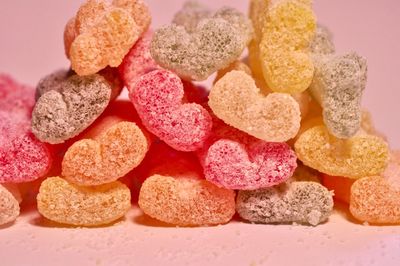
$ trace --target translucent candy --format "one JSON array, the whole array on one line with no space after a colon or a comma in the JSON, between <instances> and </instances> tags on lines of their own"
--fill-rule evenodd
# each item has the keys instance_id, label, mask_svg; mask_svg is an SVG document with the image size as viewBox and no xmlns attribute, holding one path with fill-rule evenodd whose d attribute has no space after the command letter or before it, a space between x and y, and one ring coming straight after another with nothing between
<instances>
[{"instance_id":1,"label":"translucent candy","mask_svg":"<svg viewBox=\"0 0 400 266\"><path fill-rule=\"evenodd\" d=\"M209 97L209 105L215 114L226 123L251 135L263 140L271 142L281 142L286 141L294 137L298 132L300 125L300 111L298 103L288 94L274 93L264 96L257 87L252 77L241 71L231 71L216 83L211 90Z\"/></svg>"},{"instance_id":2,"label":"translucent candy","mask_svg":"<svg viewBox=\"0 0 400 266\"><path fill-rule=\"evenodd\" d=\"M251 222L260 223L293 223L310 224L315 226L327 220L330 215L333 208L333 201L331 193L324 187L320 184L315 182L307 182L299 181L264 189L249 191L239 191L236 201L236 210L242 218Z\"/></svg>"},{"instance_id":3,"label":"translucent candy","mask_svg":"<svg viewBox=\"0 0 400 266\"><path fill-rule=\"evenodd\" d=\"M386 142L376 136L368 135L358 135L346 140L338 139L330 135L327 129L323 126L316 126L305 131L298 139L295 144L295 150L298 157L304 164L323 173L335 176L345 176L351 178L358 178L367 176L378 175L382 173L386 167L388 159L388 146Z\"/></svg>"},{"instance_id":4,"label":"translucent candy","mask_svg":"<svg viewBox=\"0 0 400 266\"><path fill-rule=\"evenodd\" d=\"M346 139L355 135L360 128L362 116L361 101L362 93L365 88L367 76L367 69L366 60L355 53L351 53L341 56L314 56L315 68L315 75L312 83L310 87L311 92L321 105L323 109L323 114L324 122L331 134L337 137Z\"/></svg>"},{"instance_id":5,"label":"translucent candy","mask_svg":"<svg viewBox=\"0 0 400 266\"><path fill-rule=\"evenodd\" d=\"M350 211L355 218L363 222L378 224L400 224L400 188L391 185L391 183L386 179L379 176L375 176L369 177L362 178L356 181L351 188L350 207ZM395 178L400 179L400 175Z\"/></svg>"},{"instance_id":6,"label":"translucent candy","mask_svg":"<svg viewBox=\"0 0 400 266\"><path fill-rule=\"evenodd\" d=\"M205 180L199 180L158 175L154 175L145 180L141 188L139 196L139 206L143 211L146 214L161 221L180 226L198 226L222 224L229 222L235 213L235 191L220 188Z\"/></svg>"},{"instance_id":7,"label":"translucent candy","mask_svg":"<svg viewBox=\"0 0 400 266\"><path fill-rule=\"evenodd\" d=\"M101 130L96 136L92 136L93 139L84 139L74 143L67 151L62 162L62 176L72 183L85 186L105 184L116 180L125 175L140 164L149 148L149 144L148 140L141 130L135 123L129 122L119 122L115 123L112 118L104 121L104 125L97 125ZM96 135L96 130L91 132Z\"/></svg>"},{"instance_id":8,"label":"translucent candy","mask_svg":"<svg viewBox=\"0 0 400 266\"><path fill-rule=\"evenodd\" d=\"M326 187L331 191L333 191L334 195L334 199L341 201L345 203L349 204L350 200L350 194L351 188L355 180L349 178L337 176L332 176L324 174L322 175L323 185Z\"/></svg>"},{"instance_id":9,"label":"translucent candy","mask_svg":"<svg viewBox=\"0 0 400 266\"><path fill-rule=\"evenodd\" d=\"M149 30L140 38L132 48L129 53L125 57L123 63L119 67L120 75L124 81L129 90L132 90L134 86L136 81L143 75L153 70L161 68L153 59L150 53L150 46L153 35L153 31Z\"/></svg>"},{"instance_id":10,"label":"translucent candy","mask_svg":"<svg viewBox=\"0 0 400 266\"><path fill-rule=\"evenodd\" d=\"M211 17L206 17L200 20L192 33L193 25L191 25L194 21L178 20L181 25L174 24L158 29L154 35L151 46L151 55L160 66L175 71L182 79L202 81L206 79L213 73L228 66L233 62L238 59L252 37L252 27L250 22L242 13L230 8L222 8ZM182 11L179 13L178 17L183 15ZM188 13L187 18L192 17Z\"/></svg>"},{"instance_id":11,"label":"translucent candy","mask_svg":"<svg viewBox=\"0 0 400 266\"><path fill-rule=\"evenodd\" d=\"M291 0L293 1L277 1L261 4L258 12L252 11L262 17L253 19L256 20L259 43L259 51L257 51L257 47L255 43L250 51L254 51L259 54L264 78L269 88L275 92L298 93L307 89L311 83L313 76L314 68L313 63L308 53L308 48L314 36L316 28L316 19L309 4L299 1Z\"/></svg>"},{"instance_id":12,"label":"translucent candy","mask_svg":"<svg viewBox=\"0 0 400 266\"><path fill-rule=\"evenodd\" d=\"M327 27L321 25L317 25L315 36L310 44L310 52L316 54L334 54L335 52L335 46L334 46L332 33L331 33Z\"/></svg>"},{"instance_id":13,"label":"translucent candy","mask_svg":"<svg viewBox=\"0 0 400 266\"><path fill-rule=\"evenodd\" d=\"M71 19L66 26L64 34L64 43L67 55L71 61L72 69L79 75L89 75L97 72L107 66L117 67L122 61L125 56L143 32L145 32L150 23L151 19L149 10L142 0L114 0L111 5L108 1L100 0L89 0L79 8L75 18Z\"/></svg>"},{"instance_id":14,"label":"translucent candy","mask_svg":"<svg viewBox=\"0 0 400 266\"><path fill-rule=\"evenodd\" d=\"M34 99L34 89L28 86L20 84L14 80L9 76L0 73L0 110L14 113L19 112L23 114L29 119L35 102Z\"/></svg>"},{"instance_id":15,"label":"translucent candy","mask_svg":"<svg viewBox=\"0 0 400 266\"><path fill-rule=\"evenodd\" d=\"M147 129L169 145L174 148L181 151L193 151L201 147L210 134L212 123L209 113L200 105L193 103L182 104L182 99L184 96L184 89L181 80L173 73L166 70L155 70L141 77L130 92L130 97L143 123Z\"/></svg>"},{"instance_id":16,"label":"translucent candy","mask_svg":"<svg viewBox=\"0 0 400 266\"><path fill-rule=\"evenodd\" d=\"M247 147L239 142L226 139L221 139L212 144L207 153L204 166L204 172L206 179L220 187L231 189L251 190L268 187L281 183L291 177L297 165L296 161L297 159L296 155L286 143L270 143L262 141L255 142Z\"/></svg>"},{"instance_id":17,"label":"translucent candy","mask_svg":"<svg viewBox=\"0 0 400 266\"><path fill-rule=\"evenodd\" d=\"M17 200L13 195L12 193L8 191L5 187L0 184L0 226L11 222L15 220L19 216L20 210L19 204Z\"/></svg>"},{"instance_id":18,"label":"translucent candy","mask_svg":"<svg viewBox=\"0 0 400 266\"><path fill-rule=\"evenodd\" d=\"M65 80L61 80L66 76L61 72L57 72L41 81L38 86L40 93L44 92L38 100L32 114L32 131L39 140L54 144L61 143L79 134L97 119L108 105L111 97L111 86L103 77L97 74L89 76L82 77L74 75Z\"/></svg>"},{"instance_id":19,"label":"translucent candy","mask_svg":"<svg viewBox=\"0 0 400 266\"><path fill-rule=\"evenodd\" d=\"M120 182L115 182L99 186L89 187L82 187L74 185L59 177L52 177L45 180L41 185L37 200L38 211L48 219L59 223L80 226L97 226L111 223L123 217L130 208L131 204L130 189Z\"/></svg>"}]
</instances>

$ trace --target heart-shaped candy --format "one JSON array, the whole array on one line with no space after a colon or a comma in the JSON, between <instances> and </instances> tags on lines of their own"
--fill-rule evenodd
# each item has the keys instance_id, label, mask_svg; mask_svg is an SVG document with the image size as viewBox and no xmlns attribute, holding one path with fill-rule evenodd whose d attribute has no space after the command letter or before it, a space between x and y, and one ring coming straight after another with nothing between
<instances>
[{"instance_id":1,"label":"heart-shaped candy","mask_svg":"<svg viewBox=\"0 0 400 266\"><path fill-rule=\"evenodd\" d=\"M191 80L205 80L213 73L221 69L226 67L231 63L239 58L248 43L252 37L252 28L251 23L242 13L230 8L223 8L210 17L206 17L199 21L194 31L192 25L189 29L186 22L181 25L175 24L158 29L154 35L151 46L151 55L158 64L163 67L172 70L178 74L181 78Z\"/></svg>"},{"instance_id":2,"label":"heart-shaped candy","mask_svg":"<svg viewBox=\"0 0 400 266\"><path fill-rule=\"evenodd\" d=\"M96 74L94 75L81 77L76 75L71 76L65 80L61 80L58 86L52 86L50 90L41 95L37 102L32 114L32 131L39 140L53 144L61 143L79 134L97 119L108 105L110 100L112 88L110 84L100 75Z\"/></svg>"},{"instance_id":3,"label":"heart-shaped candy","mask_svg":"<svg viewBox=\"0 0 400 266\"><path fill-rule=\"evenodd\" d=\"M231 71L218 81L211 90L209 97L209 105L215 114L226 123L255 137L270 142L284 142L294 137L297 133L300 127L300 111L299 106L295 99L288 94L278 93L273 93L269 94L265 97L257 87L252 77L242 71Z\"/></svg>"},{"instance_id":4,"label":"heart-shaped candy","mask_svg":"<svg viewBox=\"0 0 400 266\"><path fill-rule=\"evenodd\" d=\"M94 139L84 139L74 143L66 152L62 164L62 176L72 183L85 186L105 184L114 181L130 172L134 168L140 164L149 148L148 140L141 130L135 123L129 122L119 122L115 124L111 121L105 119L104 122L108 127L104 128ZM102 128L102 125L97 126Z\"/></svg>"},{"instance_id":5,"label":"heart-shaped candy","mask_svg":"<svg viewBox=\"0 0 400 266\"><path fill-rule=\"evenodd\" d=\"M130 98L134 105L145 127L152 133L172 147L181 151L193 151L200 148L209 136L212 126L212 120L208 112L201 105L193 103L182 104L182 100L184 96L184 88L182 82L176 74L166 70L155 70L141 77L130 91Z\"/></svg>"}]
</instances>

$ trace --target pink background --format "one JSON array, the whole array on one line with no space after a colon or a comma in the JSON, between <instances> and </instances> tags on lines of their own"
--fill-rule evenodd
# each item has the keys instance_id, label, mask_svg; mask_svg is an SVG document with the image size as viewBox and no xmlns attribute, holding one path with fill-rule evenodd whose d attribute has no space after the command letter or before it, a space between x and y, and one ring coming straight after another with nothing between
<instances>
[{"instance_id":1,"label":"pink background","mask_svg":"<svg viewBox=\"0 0 400 266\"><path fill-rule=\"evenodd\" d=\"M85 229L59 228L47 225L37 213L29 213L19 218L15 224L7 228L0 228L0 265L196 265L286 265L290 264L305 265L399 265L400 227L383 227L361 226L335 213L327 223L315 228L289 225L270 226L233 222L227 225L209 228L176 228L154 227L157 223L145 219L137 209L133 209L123 221L111 227ZM387 134L393 147L400 148L399 104L400 94L397 79L400 66L399 46L400 36L400 2L396 0L315 0L315 11L320 22L330 28L334 34L338 52L354 50L367 57L369 64L369 80L363 103L372 111L379 129ZM0 0L0 72L7 72L24 82L35 85L40 77L56 69L69 66L63 51L62 35L64 24L75 12L81 1L77 0ZM147 0L154 16L153 28L169 22L174 12L181 6L182 0ZM247 7L247 0L226 1L218 0L205 1L212 7L228 4L244 11Z\"/></svg>"}]
</instances>

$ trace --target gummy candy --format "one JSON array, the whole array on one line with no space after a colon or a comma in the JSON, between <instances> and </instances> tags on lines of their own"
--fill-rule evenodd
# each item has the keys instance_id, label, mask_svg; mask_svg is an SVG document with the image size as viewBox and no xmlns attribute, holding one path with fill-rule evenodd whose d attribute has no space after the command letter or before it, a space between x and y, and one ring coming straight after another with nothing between
<instances>
[{"instance_id":1,"label":"gummy candy","mask_svg":"<svg viewBox=\"0 0 400 266\"><path fill-rule=\"evenodd\" d=\"M184 89L181 80L173 73L166 70L155 70L141 77L130 92L130 97L143 123L147 129L169 145L174 148L181 151L193 151L201 147L209 135L211 130L212 124L211 118L207 111L200 105L193 103L182 104L182 99L184 96Z\"/></svg>"},{"instance_id":2,"label":"gummy candy","mask_svg":"<svg viewBox=\"0 0 400 266\"><path fill-rule=\"evenodd\" d=\"M321 183L319 176L319 172L302 164L301 162L298 162L298 165L293 174L293 176L286 182L305 181L310 181L314 182Z\"/></svg>"},{"instance_id":3,"label":"gummy candy","mask_svg":"<svg viewBox=\"0 0 400 266\"><path fill-rule=\"evenodd\" d=\"M129 90L132 90L136 81L143 75L151 71L161 68L153 59L150 53L150 46L153 35L153 31L148 30L136 43L125 57L122 64L119 67L120 75L124 81Z\"/></svg>"},{"instance_id":4,"label":"gummy candy","mask_svg":"<svg viewBox=\"0 0 400 266\"><path fill-rule=\"evenodd\" d=\"M0 183L7 183L5 182L15 183L26 182L34 180L46 174L50 168L52 159L48 147L35 138L30 131L30 121L25 114L4 112L0 110ZM33 93L31 95L33 98Z\"/></svg>"},{"instance_id":5,"label":"gummy candy","mask_svg":"<svg viewBox=\"0 0 400 266\"><path fill-rule=\"evenodd\" d=\"M320 55L314 57L315 69L315 75L309 90L322 106L324 122L331 134L339 138L349 138L355 135L360 128L362 115L361 104L361 96L366 84L367 74L367 69L366 60L355 53L351 53L341 56L324 56Z\"/></svg>"},{"instance_id":6,"label":"gummy candy","mask_svg":"<svg viewBox=\"0 0 400 266\"><path fill-rule=\"evenodd\" d=\"M145 180L141 188L139 196L139 206L145 214L164 222L181 226L197 226L223 224L229 222L232 217L235 213L235 191L220 188L205 180L200 180L184 178L176 178L168 176L154 175Z\"/></svg>"},{"instance_id":7,"label":"gummy candy","mask_svg":"<svg viewBox=\"0 0 400 266\"><path fill-rule=\"evenodd\" d=\"M354 179L346 178L347 177L333 176L332 176L324 174L322 175L323 185L326 187L330 190L334 192L334 197L335 199L343 202L348 204L350 201L350 191L352 186L355 181Z\"/></svg>"},{"instance_id":8,"label":"gummy candy","mask_svg":"<svg viewBox=\"0 0 400 266\"><path fill-rule=\"evenodd\" d=\"M196 32L198 24L200 23L200 21L206 18L212 17L212 11L208 8L200 3L196 1L186 1L183 6L181 10L180 10L175 14L172 22L173 24L183 26L188 33L192 33Z\"/></svg>"},{"instance_id":9,"label":"gummy candy","mask_svg":"<svg viewBox=\"0 0 400 266\"><path fill-rule=\"evenodd\" d=\"M64 32L64 42L66 49L66 54L70 57L72 68L79 75L88 75L93 74L108 66L115 67L119 66L125 56L143 32L145 32L150 23L151 19L147 6L140 0L114 0L112 4L107 1L89 0L80 7L75 18L69 21ZM72 30L74 24L75 30Z\"/></svg>"},{"instance_id":10,"label":"gummy candy","mask_svg":"<svg viewBox=\"0 0 400 266\"><path fill-rule=\"evenodd\" d=\"M20 204L22 201L23 200L22 195L19 188L17 184L11 183L4 183L0 185L2 186L10 192L17 201Z\"/></svg>"},{"instance_id":11,"label":"gummy candy","mask_svg":"<svg viewBox=\"0 0 400 266\"><path fill-rule=\"evenodd\" d=\"M240 61L235 61L232 63L227 67L218 71L217 74L217 75L214 81L214 84L228 73L234 70L241 71L242 71L251 76L252 75L252 71L251 70L246 64Z\"/></svg>"},{"instance_id":12,"label":"gummy candy","mask_svg":"<svg viewBox=\"0 0 400 266\"><path fill-rule=\"evenodd\" d=\"M20 210L19 204L16 198L14 197L12 193L7 190L4 186L0 184L0 226L11 222L15 220L19 216Z\"/></svg>"},{"instance_id":13,"label":"gummy candy","mask_svg":"<svg viewBox=\"0 0 400 266\"><path fill-rule=\"evenodd\" d=\"M268 187L281 183L291 177L297 165L296 162L297 158L295 154L286 143L270 143L262 141L256 141L247 147L239 142L225 139L222 139L212 144L208 150L205 161L204 172L206 179L220 187L234 189L251 190Z\"/></svg>"},{"instance_id":14,"label":"gummy candy","mask_svg":"<svg viewBox=\"0 0 400 266\"><path fill-rule=\"evenodd\" d=\"M240 56L252 37L252 29L250 21L241 13L231 8L222 8L211 17L206 17L199 21L194 32L190 32L191 28L186 29L187 22L182 25L173 24L159 29L155 32L151 45L151 54L154 59L160 66L175 71L182 79L202 81L208 78L212 73L226 67L233 62Z\"/></svg>"},{"instance_id":15,"label":"gummy candy","mask_svg":"<svg viewBox=\"0 0 400 266\"><path fill-rule=\"evenodd\" d=\"M81 77L77 75L72 76L57 85L52 85L50 90L41 95L37 102L32 114L32 131L39 140L53 144L61 143L79 134L97 119L108 105L111 97L111 85L101 76L97 74L94 75ZM57 83L59 72L54 76L50 75L48 81L45 80L39 83L39 87L52 84ZM38 89L42 91L45 89Z\"/></svg>"},{"instance_id":16,"label":"gummy candy","mask_svg":"<svg viewBox=\"0 0 400 266\"><path fill-rule=\"evenodd\" d=\"M139 127L134 122L119 122L120 118L116 118L117 124L112 117L103 121L103 125L97 125L102 130L96 135L90 137L93 139L84 139L74 143L67 151L62 162L62 176L72 183L85 186L105 184L116 180L125 175L141 163L149 147L149 141ZM93 130L91 134L95 134L100 130Z\"/></svg>"},{"instance_id":17,"label":"gummy candy","mask_svg":"<svg viewBox=\"0 0 400 266\"><path fill-rule=\"evenodd\" d=\"M392 186L388 180L379 176L372 176L359 179L355 182L351 188L350 205L350 211L355 218L363 222L379 224L400 224L400 191L399 187ZM395 177L399 179L400 175Z\"/></svg>"},{"instance_id":18,"label":"gummy candy","mask_svg":"<svg viewBox=\"0 0 400 266\"><path fill-rule=\"evenodd\" d=\"M118 181L103 185L88 187L82 187L74 185L59 177L51 177L42 182L39 193L37 197L37 202L38 210L42 215L48 219L59 223L80 226L97 226L110 223L119 219L124 216L131 206L130 197L130 189Z\"/></svg>"},{"instance_id":19,"label":"gummy candy","mask_svg":"<svg viewBox=\"0 0 400 266\"><path fill-rule=\"evenodd\" d=\"M298 132L300 125L300 111L298 103L289 95L281 93L274 93L270 94L265 97L260 92L251 76L241 71L231 71L218 81L211 90L209 97L209 105L215 114L226 123L251 135L263 140L271 142L281 142L286 141L294 137Z\"/></svg>"},{"instance_id":20,"label":"gummy candy","mask_svg":"<svg viewBox=\"0 0 400 266\"><path fill-rule=\"evenodd\" d=\"M386 167L388 158L388 147L387 143L378 137L370 135L358 135L346 140L338 139L330 135L327 129L323 126L316 126L302 133L295 144L295 150L298 157L304 164L323 173L335 176L343 176L351 178L358 178L367 176L378 175L383 172Z\"/></svg>"},{"instance_id":21,"label":"gummy candy","mask_svg":"<svg viewBox=\"0 0 400 266\"><path fill-rule=\"evenodd\" d=\"M271 90L275 92L297 93L306 90L311 83L314 71L313 63L308 53L308 48L314 36L316 28L316 22L315 17L310 6L303 2L293 0L291 1L276 1L272 3L264 3L264 6L258 12L264 12L258 14L261 18L255 19L258 28L259 36L259 52L256 47L251 50L258 52L264 77L266 82Z\"/></svg>"},{"instance_id":22,"label":"gummy candy","mask_svg":"<svg viewBox=\"0 0 400 266\"><path fill-rule=\"evenodd\" d=\"M314 38L310 44L310 49L311 53L318 54L334 54L335 52L335 46L334 46L332 33L326 27L321 25L317 25L316 32Z\"/></svg>"},{"instance_id":23,"label":"gummy candy","mask_svg":"<svg viewBox=\"0 0 400 266\"><path fill-rule=\"evenodd\" d=\"M309 182L299 181L268 188L250 191L239 191L236 201L236 210L242 218L251 222L262 223L293 223L310 224L315 226L327 220L330 215L333 208L333 201L331 193L324 187L320 184L315 182Z\"/></svg>"},{"instance_id":24,"label":"gummy candy","mask_svg":"<svg viewBox=\"0 0 400 266\"><path fill-rule=\"evenodd\" d=\"M20 112L30 119L31 112L33 108L34 104L34 89L32 88L18 83L10 77L4 74L0 74L0 110L10 112Z\"/></svg>"}]
</instances>

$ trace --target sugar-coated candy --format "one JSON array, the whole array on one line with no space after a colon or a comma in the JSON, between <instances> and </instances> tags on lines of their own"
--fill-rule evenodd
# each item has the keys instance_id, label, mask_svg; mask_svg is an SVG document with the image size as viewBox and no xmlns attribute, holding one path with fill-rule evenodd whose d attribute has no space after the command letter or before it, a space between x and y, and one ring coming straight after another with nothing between
<instances>
[{"instance_id":1,"label":"sugar-coated candy","mask_svg":"<svg viewBox=\"0 0 400 266\"><path fill-rule=\"evenodd\" d=\"M0 184L0 226L11 222L15 220L19 216L20 210L19 203L17 199L15 198L11 192L7 190L4 186Z\"/></svg>"},{"instance_id":2,"label":"sugar-coated candy","mask_svg":"<svg viewBox=\"0 0 400 266\"><path fill-rule=\"evenodd\" d=\"M297 93L306 90L311 83L314 72L314 68L313 63L308 52L308 48L314 36L316 28L316 20L311 7L303 2L295 0L288 1L276 1L269 4L265 13L258 15L266 17L260 21L264 23L261 27L262 36L259 45L259 53L264 78L270 89L275 92Z\"/></svg>"},{"instance_id":3,"label":"sugar-coated candy","mask_svg":"<svg viewBox=\"0 0 400 266\"><path fill-rule=\"evenodd\" d=\"M354 136L360 128L362 116L361 101L362 93L366 86L367 72L367 67L366 60L362 57L353 52L342 56L332 55L325 56L321 55L314 56L315 70L314 78L310 88L312 94L322 106L324 122L331 134L339 138L348 138Z\"/></svg>"},{"instance_id":4,"label":"sugar-coated candy","mask_svg":"<svg viewBox=\"0 0 400 266\"><path fill-rule=\"evenodd\" d=\"M293 223L310 224L315 226L327 220L330 215L333 208L333 201L331 193L325 187L318 183L314 182L309 182L299 181L264 189L249 191L239 191L236 201L236 210L243 219L256 223Z\"/></svg>"},{"instance_id":5,"label":"sugar-coated candy","mask_svg":"<svg viewBox=\"0 0 400 266\"><path fill-rule=\"evenodd\" d=\"M286 141L294 137L297 133L300 127L300 111L298 103L288 94L280 93L275 93L269 94L265 97L257 87L252 77L242 71L231 71L218 81L212 88L209 97L209 105L215 114L226 123L251 135L260 139L271 142L281 142Z\"/></svg>"},{"instance_id":6,"label":"sugar-coated candy","mask_svg":"<svg viewBox=\"0 0 400 266\"><path fill-rule=\"evenodd\" d=\"M333 38L332 34L327 27L321 25L317 25L315 35L313 39L310 44L310 52L316 54L334 54L335 52L335 46L333 42Z\"/></svg>"},{"instance_id":7,"label":"sugar-coated candy","mask_svg":"<svg viewBox=\"0 0 400 266\"><path fill-rule=\"evenodd\" d=\"M125 175L141 163L149 147L149 141L140 128L134 122L119 122L118 118L116 123L111 119L104 120L106 127L91 139L84 139L74 143L67 151L62 162L62 176L72 183L85 186L105 184L116 180ZM97 126L102 128L102 125Z\"/></svg>"},{"instance_id":8,"label":"sugar-coated candy","mask_svg":"<svg viewBox=\"0 0 400 266\"><path fill-rule=\"evenodd\" d=\"M58 72L49 76L49 80L43 80L39 83L39 87L46 85L53 85L45 93L41 95L36 104L32 114L32 131L39 140L53 144L61 143L79 134L97 119L108 105L111 97L111 85L100 75L96 74L88 76L82 76L74 75L57 83L60 73ZM40 89L41 92L46 89Z\"/></svg>"},{"instance_id":9,"label":"sugar-coated candy","mask_svg":"<svg viewBox=\"0 0 400 266\"><path fill-rule=\"evenodd\" d=\"M115 67L119 66L125 56L140 36L149 26L151 18L148 8L142 0L114 0L111 2L103 0L87 0L80 8L77 13L75 18L71 19L66 26L64 34L64 43L67 55L71 61L72 69L79 75L88 75L93 74L108 66Z\"/></svg>"},{"instance_id":10,"label":"sugar-coated candy","mask_svg":"<svg viewBox=\"0 0 400 266\"><path fill-rule=\"evenodd\" d=\"M334 195L334 199L348 204L350 201L350 194L351 188L353 184L356 180L354 179L344 177L336 176L332 176L324 174L322 174L322 184L331 191L333 191Z\"/></svg>"},{"instance_id":11,"label":"sugar-coated candy","mask_svg":"<svg viewBox=\"0 0 400 266\"><path fill-rule=\"evenodd\" d=\"M80 226L97 226L111 223L123 217L131 206L131 197L129 188L118 181L103 185L98 186L86 187L74 185L59 177L51 177L42 182L39 193L37 197L38 212L48 219L59 223Z\"/></svg>"},{"instance_id":12,"label":"sugar-coated candy","mask_svg":"<svg viewBox=\"0 0 400 266\"><path fill-rule=\"evenodd\" d=\"M150 50L150 46L153 35L153 31L148 30L136 43L125 57L122 63L119 67L120 75L127 87L131 90L134 86L135 82L143 75L147 73L156 69L162 69L154 60L151 55Z\"/></svg>"},{"instance_id":13,"label":"sugar-coated candy","mask_svg":"<svg viewBox=\"0 0 400 266\"><path fill-rule=\"evenodd\" d=\"M20 112L26 116L26 117L30 117L34 104L34 89L28 86L20 84L8 75L0 73L0 110L4 111L13 112Z\"/></svg>"},{"instance_id":14,"label":"sugar-coated candy","mask_svg":"<svg viewBox=\"0 0 400 266\"><path fill-rule=\"evenodd\" d=\"M217 75L214 81L214 84L228 73L234 70L242 71L251 76L252 75L252 71L251 70L244 62L237 60L232 63L227 67L218 71L217 74Z\"/></svg>"},{"instance_id":15,"label":"sugar-coated candy","mask_svg":"<svg viewBox=\"0 0 400 266\"><path fill-rule=\"evenodd\" d=\"M269 187L276 185L285 181L291 177L297 165L296 161L297 159L296 155L286 143L272 143L261 141L257 141L246 147L246 146L239 142L226 139L221 139L212 144L208 150L205 160L204 167L204 173L207 180L221 187L232 189L251 190Z\"/></svg>"},{"instance_id":16,"label":"sugar-coated candy","mask_svg":"<svg viewBox=\"0 0 400 266\"><path fill-rule=\"evenodd\" d=\"M194 21L187 23L179 20L182 25L178 25L174 24L160 28L155 33L151 45L151 54L154 59L160 66L175 71L182 79L202 81L206 79L213 73L228 66L228 65L237 60L252 37L252 29L251 22L242 14L236 10L231 8L222 8L210 17L206 17L199 21L193 33L193 26L187 26Z\"/></svg>"},{"instance_id":17,"label":"sugar-coated candy","mask_svg":"<svg viewBox=\"0 0 400 266\"><path fill-rule=\"evenodd\" d=\"M46 174L51 166L52 156L47 146L36 139L30 131L30 121L26 116L26 114L5 112L0 109L0 183L15 183L28 182L36 179ZM33 92L30 96L34 97Z\"/></svg>"},{"instance_id":18,"label":"sugar-coated candy","mask_svg":"<svg viewBox=\"0 0 400 266\"><path fill-rule=\"evenodd\" d=\"M156 70L142 76L135 84L134 87L130 92L130 97L143 123L148 130L172 147L181 151L193 151L200 148L208 137L212 127L212 120L208 112L201 105L193 103L188 103L182 104L182 99L184 96L184 90L182 82L178 76L171 72L166 70Z\"/></svg>"},{"instance_id":19,"label":"sugar-coated candy","mask_svg":"<svg viewBox=\"0 0 400 266\"><path fill-rule=\"evenodd\" d=\"M288 180L288 182L303 181L309 181L314 182L321 183L321 181L319 177L319 172L311 168L304 165L300 162L298 162L298 165L294 172L292 177Z\"/></svg>"},{"instance_id":20,"label":"sugar-coated candy","mask_svg":"<svg viewBox=\"0 0 400 266\"><path fill-rule=\"evenodd\" d=\"M355 182L351 188L350 205L350 211L355 218L360 221L376 224L400 224L400 188L392 185L390 181L380 176L373 176L359 179ZM397 179L400 179L400 176L396 176Z\"/></svg>"},{"instance_id":21,"label":"sugar-coated candy","mask_svg":"<svg viewBox=\"0 0 400 266\"><path fill-rule=\"evenodd\" d=\"M192 1L186 1L181 9L174 16L172 23L178 25L183 26L188 33L192 33L196 31L197 27L201 20L212 16L212 10L197 1L190 0Z\"/></svg>"},{"instance_id":22,"label":"sugar-coated candy","mask_svg":"<svg viewBox=\"0 0 400 266\"><path fill-rule=\"evenodd\" d=\"M17 201L19 204L21 203L23 199L23 195L22 195L20 190L18 184L12 183L2 183L4 184L0 184L9 191Z\"/></svg>"},{"instance_id":23,"label":"sugar-coated candy","mask_svg":"<svg viewBox=\"0 0 400 266\"><path fill-rule=\"evenodd\" d=\"M358 135L346 140L336 138L328 133L327 127L321 126L317 126L309 129L300 135L295 144L295 150L298 157L304 164L323 173L335 176L343 176L351 178L359 178L367 176L378 175L384 171L387 165L388 157L388 147L387 143L378 137L371 135Z\"/></svg>"},{"instance_id":24,"label":"sugar-coated candy","mask_svg":"<svg viewBox=\"0 0 400 266\"><path fill-rule=\"evenodd\" d=\"M168 176L154 175L145 180L141 188L139 196L139 206L145 214L164 222L181 226L198 226L222 224L229 222L235 212L235 192L231 190L220 188L205 180L199 180L180 177L176 178Z\"/></svg>"}]
</instances>

